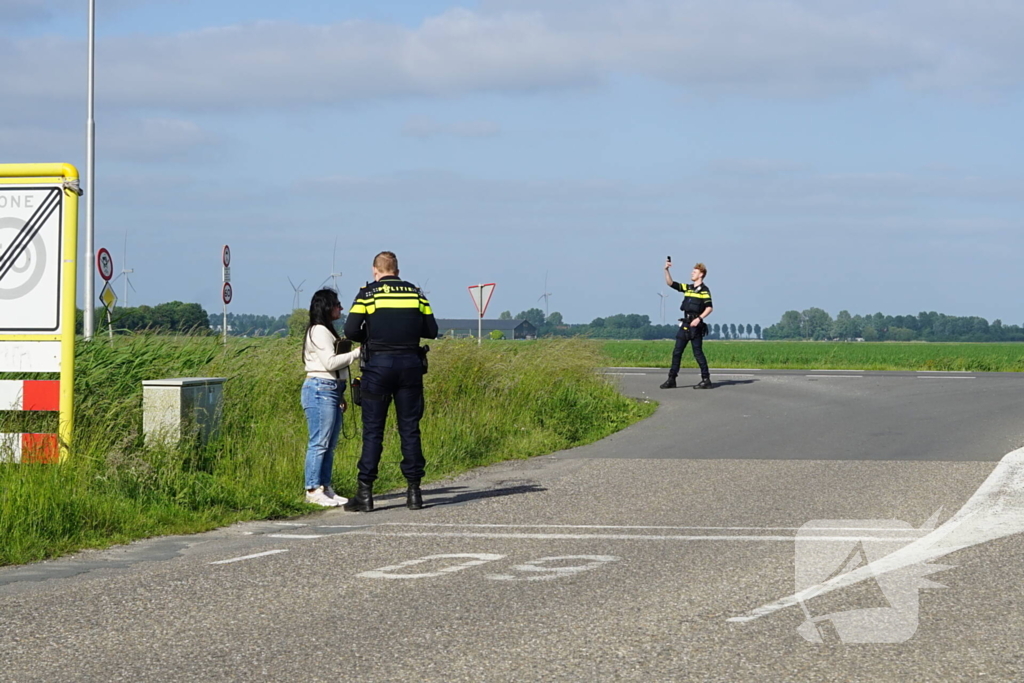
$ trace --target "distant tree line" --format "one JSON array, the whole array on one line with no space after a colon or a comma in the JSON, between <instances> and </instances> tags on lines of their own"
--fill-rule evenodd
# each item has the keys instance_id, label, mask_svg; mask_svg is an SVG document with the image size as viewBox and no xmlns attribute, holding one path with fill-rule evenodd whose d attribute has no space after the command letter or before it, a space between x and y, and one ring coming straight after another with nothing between
<instances>
[{"instance_id":1,"label":"distant tree line","mask_svg":"<svg viewBox=\"0 0 1024 683\"><path fill-rule=\"evenodd\" d=\"M973 316L950 316L934 312L921 312L917 316L907 315L894 316L877 313L870 315L852 315L847 311L841 311L834 320L829 313L819 308L811 308L801 312L793 310L785 312L780 321L764 330L764 339L774 339L897 341L971 342L1003 342L1024 341L1024 329L1017 325L1005 325L998 319L990 323L984 318Z\"/></svg>"},{"instance_id":2,"label":"distant tree line","mask_svg":"<svg viewBox=\"0 0 1024 683\"><path fill-rule=\"evenodd\" d=\"M153 306L123 307L114 309L111 316L110 327L117 333L126 332L149 331L157 333L206 333L210 332L209 315L200 304L171 301ZM98 308L95 313L95 332L106 334L108 329L108 321L104 308ZM76 317L77 333L83 333L83 312L78 309Z\"/></svg>"},{"instance_id":3,"label":"distant tree line","mask_svg":"<svg viewBox=\"0 0 1024 683\"><path fill-rule=\"evenodd\" d=\"M597 318L586 324L568 324L564 322L562 314L554 311L548 315L538 308L532 308L513 316L511 311L503 311L498 318L502 320L526 320L537 328L539 336L582 336L594 338L619 339L674 339L679 328L677 324L652 324L648 315L634 314L620 314ZM761 335L761 328L759 324L726 324L709 322L709 332L708 339L758 339Z\"/></svg>"}]
</instances>

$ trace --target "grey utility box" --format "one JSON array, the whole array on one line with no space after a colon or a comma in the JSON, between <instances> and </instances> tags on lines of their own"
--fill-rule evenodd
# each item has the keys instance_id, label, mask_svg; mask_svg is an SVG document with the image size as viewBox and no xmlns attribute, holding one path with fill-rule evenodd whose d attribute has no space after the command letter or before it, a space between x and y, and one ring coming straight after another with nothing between
<instances>
[{"instance_id":1,"label":"grey utility box","mask_svg":"<svg viewBox=\"0 0 1024 683\"><path fill-rule=\"evenodd\" d=\"M174 446L183 440L197 437L201 445L219 433L221 418L223 411L223 387L226 377L203 377L199 378L175 378L143 381L143 429L148 444L157 440Z\"/></svg>"}]
</instances>

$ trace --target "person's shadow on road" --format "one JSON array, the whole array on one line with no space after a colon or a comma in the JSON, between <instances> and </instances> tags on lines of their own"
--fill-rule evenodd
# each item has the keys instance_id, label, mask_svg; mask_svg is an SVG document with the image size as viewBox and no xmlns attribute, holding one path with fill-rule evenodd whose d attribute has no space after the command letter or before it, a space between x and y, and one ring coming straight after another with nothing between
<instances>
[{"instance_id":1,"label":"person's shadow on road","mask_svg":"<svg viewBox=\"0 0 1024 683\"><path fill-rule=\"evenodd\" d=\"M542 492L548 489L536 484L522 484L490 489L473 489L463 486L451 486L433 489L423 488L424 509L437 506L456 505L470 501L496 497ZM375 496L375 503L384 502L389 504L384 506L376 505L374 509L383 510L405 506L405 492L399 492L378 497Z\"/></svg>"},{"instance_id":2,"label":"person's shadow on road","mask_svg":"<svg viewBox=\"0 0 1024 683\"><path fill-rule=\"evenodd\" d=\"M718 381L712 380L711 390L736 385L748 385L757 382L757 379L746 379L744 380L724 380ZM692 389L693 385L682 384L675 387L676 390L685 389Z\"/></svg>"}]
</instances>

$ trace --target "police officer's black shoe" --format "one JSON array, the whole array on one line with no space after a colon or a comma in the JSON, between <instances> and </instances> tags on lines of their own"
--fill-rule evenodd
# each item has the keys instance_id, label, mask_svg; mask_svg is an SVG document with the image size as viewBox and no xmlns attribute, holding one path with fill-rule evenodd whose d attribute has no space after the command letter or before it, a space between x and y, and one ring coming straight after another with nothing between
<instances>
[{"instance_id":1,"label":"police officer's black shoe","mask_svg":"<svg viewBox=\"0 0 1024 683\"><path fill-rule=\"evenodd\" d=\"M372 491L372 484L366 484L362 482L358 482L356 496L343 505L344 510L352 512L370 512L374 510L374 505Z\"/></svg>"},{"instance_id":2,"label":"police officer's black shoe","mask_svg":"<svg viewBox=\"0 0 1024 683\"><path fill-rule=\"evenodd\" d=\"M699 383L693 386L694 389L709 389L713 386L709 378L705 378Z\"/></svg>"},{"instance_id":3,"label":"police officer's black shoe","mask_svg":"<svg viewBox=\"0 0 1024 683\"><path fill-rule=\"evenodd\" d=\"M423 508L423 502L419 482L413 482L409 481L406 496L406 504L408 509L413 510L419 510Z\"/></svg>"},{"instance_id":4,"label":"police officer's black shoe","mask_svg":"<svg viewBox=\"0 0 1024 683\"><path fill-rule=\"evenodd\" d=\"M660 389L667 389L676 388L676 380L674 377L670 377L660 385Z\"/></svg>"}]
</instances>

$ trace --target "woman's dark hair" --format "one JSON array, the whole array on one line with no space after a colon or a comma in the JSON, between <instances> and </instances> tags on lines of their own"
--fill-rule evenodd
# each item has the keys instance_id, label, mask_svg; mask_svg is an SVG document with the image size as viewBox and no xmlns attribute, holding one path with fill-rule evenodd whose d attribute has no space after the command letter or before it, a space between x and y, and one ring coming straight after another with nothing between
<instances>
[{"instance_id":1,"label":"woman's dark hair","mask_svg":"<svg viewBox=\"0 0 1024 683\"><path fill-rule=\"evenodd\" d=\"M309 320L305 332L302 349L302 358L305 359L306 344L310 337L310 331L316 325L323 325L333 334L336 340L340 338L334 326L333 313L334 307L341 304L337 293L333 288L324 288L315 292L312 297L309 310Z\"/></svg>"}]
</instances>

